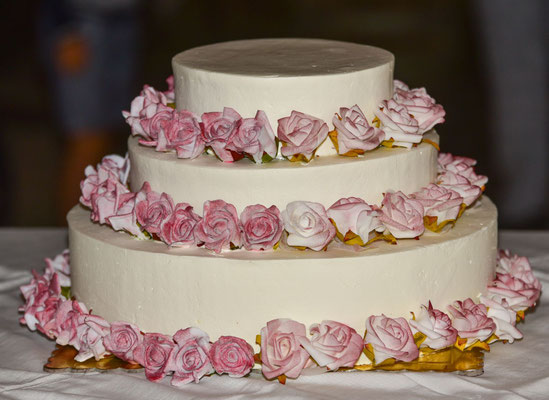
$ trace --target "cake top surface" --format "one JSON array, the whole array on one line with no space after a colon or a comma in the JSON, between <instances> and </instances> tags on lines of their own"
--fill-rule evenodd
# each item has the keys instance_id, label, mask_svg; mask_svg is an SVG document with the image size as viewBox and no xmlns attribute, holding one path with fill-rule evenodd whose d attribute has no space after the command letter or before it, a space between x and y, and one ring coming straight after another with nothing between
<instances>
[{"instance_id":1,"label":"cake top surface","mask_svg":"<svg viewBox=\"0 0 549 400\"><path fill-rule=\"evenodd\" d=\"M208 45L191 49L178 54L174 58L174 63L188 67L214 72L252 76L268 76L279 77L343 74L376 67L392 62L394 58L393 54L380 48L353 43L318 39L256 39L233 41Z\"/></svg>"}]
</instances>

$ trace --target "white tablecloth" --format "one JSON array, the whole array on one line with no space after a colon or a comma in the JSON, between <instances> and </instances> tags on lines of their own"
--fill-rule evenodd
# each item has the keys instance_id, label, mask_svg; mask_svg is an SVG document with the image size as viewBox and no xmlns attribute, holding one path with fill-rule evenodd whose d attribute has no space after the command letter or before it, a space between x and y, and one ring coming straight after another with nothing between
<instances>
[{"instance_id":1,"label":"white tablecloth","mask_svg":"<svg viewBox=\"0 0 549 400\"><path fill-rule=\"evenodd\" d=\"M408 399L454 398L513 399L549 399L549 232L500 232L500 247L528 256L545 289L535 312L528 314L525 323L518 326L526 338L513 344L496 343L485 357L485 373L479 377L466 377L451 373L369 372L331 373L314 376L303 376L296 380L288 380L286 385L266 381L255 375L247 379L234 379L223 376L204 377L199 384L189 384L181 388L171 387L167 378L160 384L149 383L142 373L130 373L122 371L75 373L68 372L44 373L42 367L54 347L54 343L38 333L19 325L17 309L22 302L17 288L30 280L31 269L44 270L43 258L54 256L66 247L66 231L62 229L0 229L0 399L59 399L86 398L103 399L114 398L145 399L200 398L240 399L244 398L327 399L333 398L358 399L370 398L385 399L400 397Z\"/></svg>"}]
</instances>

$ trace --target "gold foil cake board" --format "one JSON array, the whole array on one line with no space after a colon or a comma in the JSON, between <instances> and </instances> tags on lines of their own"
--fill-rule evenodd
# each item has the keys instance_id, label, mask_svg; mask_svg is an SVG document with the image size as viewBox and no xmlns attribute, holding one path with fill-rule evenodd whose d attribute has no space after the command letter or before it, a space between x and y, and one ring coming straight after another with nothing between
<instances>
[{"instance_id":1,"label":"gold foil cake board","mask_svg":"<svg viewBox=\"0 0 549 400\"><path fill-rule=\"evenodd\" d=\"M405 362L389 359L377 365L371 364L358 365L348 370L369 371L412 371L423 372L427 371L448 372L456 372L470 376L477 376L483 374L484 352L479 348L474 348L464 351L454 347L441 350L433 350L421 348L419 358L411 362ZM44 371L51 372L85 372L93 370L103 372L115 369L122 369L130 372L143 370L140 365L126 362L112 355L107 356L98 361L92 358L80 363L74 359L79 352L70 345L64 346L56 345L56 349L52 353L44 367Z\"/></svg>"},{"instance_id":2,"label":"gold foil cake board","mask_svg":"<svg viewBox=\"0 0 549 400\"><path fill-rule=\"evenodd\" d=\"M112 355L109 355L97 361L94 357L83 362L79 362L74 359L79 352L73 347L69 345L64 346L56 345L56 349L52 353L48 361L44 366L44 370L48 372L66 372L68 369L71 372L87 372L92 370L101 371L106 371L116 369L123 369L129 372L142 370L142 367L138 364L132 364L122 360Z\"/></svg>"}]
</instances>

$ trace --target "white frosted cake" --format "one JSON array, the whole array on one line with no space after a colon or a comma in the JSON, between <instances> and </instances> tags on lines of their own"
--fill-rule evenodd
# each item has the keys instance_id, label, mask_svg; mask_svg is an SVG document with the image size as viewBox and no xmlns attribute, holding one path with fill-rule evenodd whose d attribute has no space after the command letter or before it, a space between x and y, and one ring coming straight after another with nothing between
<instances>
[{"instance_id":1,"label":"white frosted cake","mask_svg":"<svg viewBox=\"0 0 549 400\"><path fill-rule=\"evenodd\" d=\"M238 336L252 343L266 321L283 317L302 322L307 326L326 319L341 321L359 331L363 330L365 318L370 315L407 316L429 301L442 309L457 299L477 297L494 277L496 250L496 208L486 197L472 209L467 211L451 231L443 233L425 233L420 240L403 240L395 244L376 242L362 252L331 245L324 251L298 250L288 247L270 251L224 250L218 254L202 248L174 248L157 241L141 241L90 221L89 212L77 206L69 215L73 292L77 298L109 321L121 320L133 322L144 330L172 334L181 327L198 326L214 339L222 335ZM393 93L393 56L389 52L369 46L320 40L269 39L223 43L194 49L178 54L173 58L176 108L189 110L197 114L232 107L247 118L264 109L271 124L297 110L330 121L339 107L359 105L368 120L373 120L376 107ZM225 164L209 154L192 159L179 159L171 152L159 152L139 144L137 138L131 137L128 142L131 165L129 184L134 193L147 181L155 191L169 193L176 202L186 202L199 212L205 201L219 199L234 205L239 214L250 204L275 205L282 211L290 202L298 200L321 203L326 209L340 198L358 197L370 204L380 204L385 193L392 191L412 194L437 179L437 150L431 144L422 143L410 149L380 147L361 157L342 157L337 155L329 139L324 142L325 152L307 164L278 159L259 165L245 160ZM425 136L438 143L438 135L431 129Z\"/></svg>"},{"instance_id":2,"label":"white frosted cake","mask_svg":"<svg viewBox=\"0 0 549 400\"><path fill-rule=\"evenodd\" d=\"M514 326L537 301L541 288L526 259L497 249L497 212L493 203L482 194L488 178L474 173L475 160L439 152L439 137L433 126L444 122L445 111L423 88L413 89L393 78L394 56L385 50L363 45L312 39L262 39L215 44L186 51L173 57L174 76L167 79L169 89L163 92L146 85L123 114L131 129L127 156L106 155L99 165L86 167L80 203L68 213L70 250L50 260L43 275L35 274L30 284L20 287L25 301L21 322L53 339L60 345L45 368L144 368L147 379L157 382L170 375L173 386L193 382L213 373L244 377L258 364L267 379L297 378L304 370L335 371L341 368L397 370L482 371L483 353L493 341L513 341L523 336Z\"/></svg>"}]
</instances>

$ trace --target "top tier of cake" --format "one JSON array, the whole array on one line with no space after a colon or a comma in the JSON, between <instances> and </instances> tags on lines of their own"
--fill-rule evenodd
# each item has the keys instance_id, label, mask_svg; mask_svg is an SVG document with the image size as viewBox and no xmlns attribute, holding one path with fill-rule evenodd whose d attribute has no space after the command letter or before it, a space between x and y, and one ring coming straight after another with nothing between
<instances>
[{"instance_id":1,"label":"top tier of cake","mask_svg":"<svg viewBox=\"0 0 549 400\"><path fill-rule=\"evenodd\" d=\"M199 115L205 112L219 111L226 107L235 108L244 118L253 117L258 109L265 111L272 126L276 128L278 119L289 116L293 109L324 120L329 124L340 107L359 105L369 120L374 117L373 111L382 100L390 98L393 93L394 56L390 52L375 47L351 43L313 39L258 39L220 43L191 49L174 56L172 63L175 79L176 103L178 109L187 109Z\"/></svg>"}]
</instances>

